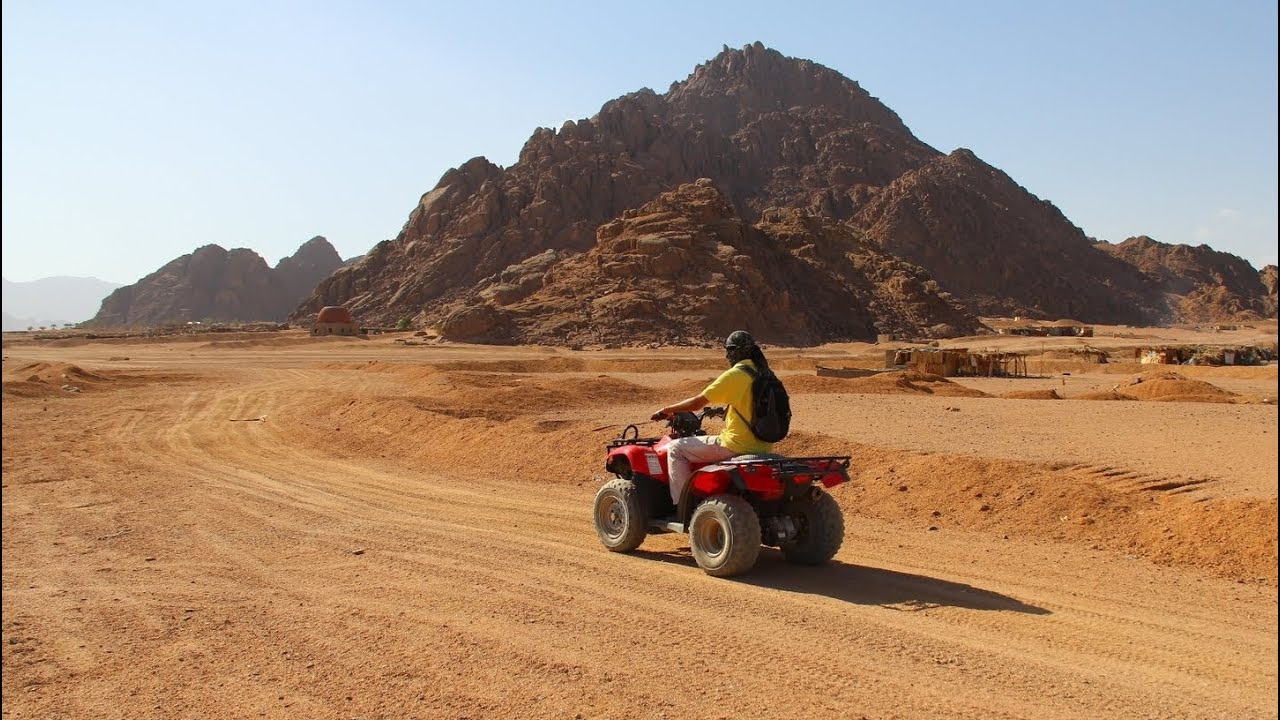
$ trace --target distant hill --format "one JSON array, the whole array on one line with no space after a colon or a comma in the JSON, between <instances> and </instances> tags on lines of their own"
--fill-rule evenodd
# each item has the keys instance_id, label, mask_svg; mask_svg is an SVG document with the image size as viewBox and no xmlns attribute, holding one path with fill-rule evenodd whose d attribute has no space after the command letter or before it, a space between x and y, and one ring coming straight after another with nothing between
<instances>
[{"instance_id":1,"label":"distant hill","mask_svg":"<svg viewBox=\"0 0 1280 720\"><path fill-rule=\"evenodd\" d=\"M92 277L55 276L31 281L11 281L3 278L3 331L24 330L28 327L48 326L82 322L94 316L104 298L122 285Z\"/></svg>"},{"instance_id":2,"label":"distant hill","mask_svg":"<svg viewBox=\"0 0 1280 720\"><path fill-rule=\"evenodd\" d=\"M191 321L241 322L282 320L320 281L342 265L342 259L326 238L318 236L306 242L292 255L282 259L273 269L253 250L243 248L225 249L215 244L207 245L174 260L132 285L119 288L104 300L92 323L97 326L155 325Z\"/></svg>"},{"instance_id":3,"label":"distant hill","mask_svg":"<svg viewBox=\"0 0 1280 720\"><path fill-rule=\"evenodd\" d=\"M1167 313L1177 322L1205 322L1253 319L1275 315L1275 268L1270 265L1270 282L1266 267L1260 272L1244 259L1226 252L1217 251L1206 245L1192 246L1160 243L1147 236L1130 237L1120 244L1098 243L1097 247L1130 264L1154 282L1159 288L1167 305Z\"/></svg>"}]
</instances>

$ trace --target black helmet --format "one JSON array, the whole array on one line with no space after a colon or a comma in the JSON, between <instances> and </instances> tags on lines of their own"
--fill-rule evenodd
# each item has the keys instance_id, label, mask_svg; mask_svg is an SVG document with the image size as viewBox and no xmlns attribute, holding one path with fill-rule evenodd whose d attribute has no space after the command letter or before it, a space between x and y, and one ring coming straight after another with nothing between
<instances>
[{"instance_id":1,"label":"black helmet","mask_svg":"<svg viewBox=\"0 0 1280 720\"><path fill-rule=\"evenodd\" d=\"M747 332L742 330L738 330L731 333L725 341L724 346L726 350L737 350L750 349L756 345L754 338Z\"/></svg>"}]
</instances>

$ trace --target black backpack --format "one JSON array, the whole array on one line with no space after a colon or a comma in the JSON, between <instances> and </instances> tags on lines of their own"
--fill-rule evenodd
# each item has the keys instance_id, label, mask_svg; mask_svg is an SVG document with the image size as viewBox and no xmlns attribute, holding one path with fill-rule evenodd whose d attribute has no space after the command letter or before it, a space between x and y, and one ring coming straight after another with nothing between
<instances>
[{"instance_id":1,"label":"black backpack","mask_svg":"<svg viewBox=\"0 0 1280 720\"><path fill-rule=\"evenodd\" d=\"M745 371L753 378L752 391L752 402L753 418L749 425L753 434L761 441L772 443L782 440L788 434L791 415L788 394L780 379L770 370L758 371L744 364L738 368Z\"/></svg>"}]
</instances>

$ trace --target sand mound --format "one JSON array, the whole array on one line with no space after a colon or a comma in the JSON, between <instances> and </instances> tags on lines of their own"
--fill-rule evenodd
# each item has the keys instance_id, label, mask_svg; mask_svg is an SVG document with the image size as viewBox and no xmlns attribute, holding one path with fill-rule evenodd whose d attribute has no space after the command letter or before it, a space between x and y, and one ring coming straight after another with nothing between
<instances>
[{"instance_id":1,"label":"sand mound","mask_svg":"<svg viewBox=\"0 0 1280 720\"><path fill-rule=\"evenodd\" d=\"M906 395L932 395L948 397L989 397L986 393L957 384L941 376L911 370L878 373L868 377L844 378L797 375L784 377L784 382L789 392L798 394L843 393Z\"/></svg>"},{"instance_id":2,"label":"sand mound","mask_svg":"<svg viewBox=\"0 0 1280 720\"><path fill-rule=\"evenodd\" d=\"M110 379L106 376L87 371L76 365L65 363L36 362L22 365L12 369L5 369L5 379L59 384L81 382L102 382Z\"/></svg>"},{"instance_id":3,"label":"sand mound","mask_svg":"<svg viewBox=\"0 0 1280 720\"><path fill-rule=\"evenodd\" d=\"M1105 391L1095 391L1079 395L1074 399L1089 400L1120 401L1136 401L1138 398L1118 392L1114 390L1109 390Z\"/></svg>"},{"instance_id":4,"label":"sand mound","mask_svg":"<svg viewBox=\"0 0 1280 720\"><path fill-rule=\"evenodd\" d=\"M1055 389L1051 389L1024 390L1007 392L998 396L1005 399L1051 400L1062 400L1063 398Z\"/></svg>"},{"instance_id":5,"label":"sand mound","mask_svg":"<svg viewBox=\"0 0 1280 720\"><path fill-rule=\"evenodd\" d=\"M367 336L343 336L335 335L316 337L303 335L281 337L277 336L255 337L248 339L218 339L203 343L200 347L204 349L245 349L279 347L294 347L307 344L329 342L360 342L367 341Z\"/></svg>"},{"instance_id":6,"label":"sand mound","mask_svg":"<svg viewBox=\"0 0 1280 720\"><path fill-rule=\"evenodd\" d=\"M609 377L601 377L593 380L568 379L547 381L531 380L522 387L512 388L511 393L512 405L527 409L531 412L603 405L638 404L652 405L667 400L667 393L633 383Z\"/></svg>"},{"instance_id":7,"label":"sand mound","mask_svg":"<svg viewBox=\"0 0 1280 720\"><path fill-rule=\"evenodd\" d=\"M590 371L632 373L654 373L678 371L709 371L709 377L713 377L726 368L725 361L719 358L679 358L664 360L594 360L588 361L586 369Z\"/></svg>"},{"instance_id":8,"label":"sand mound","mask_svg":"<svg viewBox=\"0 0 1280 720\"><path fill-rule=\"evenodd\" d=\"M335 407L324 397L317 395L308 423L291 428L295 442L316 447L319 452L334 452L334 437L341 437L339 457L358 458L390 453L410 463L442 471L483 462L492 473L508 477L527 477L533 489L538 483L578 483L602 471L605 442L620 435L621 426L601 426L597 420L576 419L571 412L562 417L547 417L554 409L538 404L551 394L529 396L529 405L503 405L504 393L486 396L482 390L468 389L453 397L357 397ZM655 435L660 425L646 422L641 432Z\"/></svg>"},{"instance_id":9,"label":"sand mound","mask_svg":"<svg viewBox=\"0 0 1280 720\"><path fill-rule=\"evenodd\" d=\"M364 362L331 362L317 363L314 367L325 369L354 370L394 373L409 377L419 377L447 371L498 374L561 374L592 372L633 373L658 373L680 371L707 371L707 383L726 367L723 360L708 358L671 358L658 360L549 356L544 358L536 358L501 360L453 360L423 364L416 362L389 362L375 359Z\"/></svg>"},{"instance_id":10,"label":"sand mound","mask_svg":"<svg viewBox=\"0 0 1280 720\"><path fill-rule=\"evenodd\" d=\"M435 372L421 376L421 383L413 389L428 392L415 398L419 408L453 416L482 416L506 420L521 416L596 405L640 404L651 405L679 400L668 390L660 390L605 376L594 378L547 378L525 374L457 372ZM701 390L705 383L699 383L696 391Z\"/></svg>"},{"instance_id":11,"label":"sand mound","mask_svg":"<svg viewBox=\"0 0 1280 720\"><path fill-rule=\"evenodd\" d=\"M818 366L822 364L819 360L811 357L769 357L770 367L776 371L790 370L791 371L807 371L811 372L815 371Z\"/></svg>"},{"instance_id":12,"label":"sand mound","mask_svg":"<svg viewBox=\"0 0 1280 720\"><path fill-rule=\"evenodd\" d=\"M1170 370L1154 370L1139 374L1131 380L1131 384L1135 384L1158 380L1188 380L1187 376L1181 373Z\"/></svg>"},{"instance_id":13,"label":"sand mound","mask_svg":"<svg viewBox=\"0 0 1280 720\"><path fill-rule=\"evenodd\" d=\"M899 395L933 395L943 397L993 397L987 393L961 385L941 376L911 370L890 372L868 370L864 376L848 377L815 376L808 374L784 374L782 378L789 394L840 394L845 393ZM709 374L706 380L687 380L668 387L676 397L683 398L699 393L714 376ZM1001 394L1000 398L1058 400L1065 399L1053 389L1017 391ZM1133 397L1121 395L1117 397L1090 397L1087 399L1138 399Z\"/></svg>"},{"instance_id":14,"label":"sand mound","mask_svg":"<svg viewBox=\"0 0 1280 720\"><path fill-rule=\"evenodd\" d=\"M3 375L3 392L8 395L23 397L84 392L98 385L111 381L111 377L85 370L77 365L53 362L36 362L5 369Z\"/></svg>"},{"instance_id":15,"label":"sand mound","mask_svg":"<svg viewBox=\"0 0 1280 720\"><path fill-rule=\"evenodd\" d=\"M1168 371L1158 371L1137 376L1127 385L1117 388L1118 392L1143 400L1171 402L1208 402L1231 403L1238 397L1236 394L1200 380L1189 379L1179 373Z\"/></svg>"},{"instance_id":16,"label":"sand mound","mask_svg":"<svg viewBox=\"0 0 1280 720\"><path fill-rule=\"evenodd\" d=\"M5 396L26 398L45 397L53 395L67 395L57 386L39 382L28 382L20 380L13 380L5 379L2 383L2 391Z\"/></svg>"},{"instance_id":17,"label":"sand mound","mask_svg":"<svg viewBox=\"0 0 1280 720\"><path fill-rule=\"evenodd\" d=\"M587 363L584 359L561 357L504 360L498 361L454 361L438 363L434 366L441 370L452 371L464 371L490 373L550 373L583 372L588 370Z\"/></svg>"},{"instance_id":18,"label":"sand mound","mask_svg":"<svg viewBox=\"0 0 1280 720\"><path fill-rule=\"evenodd\" d=\"M1195 567L1215 575L1243 581L1275 584L1277 577L1277 500L1273 499L1198 499L1178 491L1194 483L1178 478L1153 479L1141 486L1124 488L1106 482L1087 467L1059 466L999 459L923 453L855 445L821 435L794 433L775 448L789 455L851 454L854 482L835 489L841 505L872 517L936 527L996 532L1023 537L1087 543L1095 547L1140 556L1161 564Z\"/></svg>"},{"instance_id":19,"label":"sand mound","mask_svg":"<svg viewBox=\"0 0 1280 720\"><path fill-rule=\"evenodd\" d=\"M726 365L723 360L708 358L671 358L659 360L621 359L552 356L544 358L492 361L452 361L435 364L438 369L498 373L566 373L583 372L654 373L687 370L707 370L722 371Z\"/></svg>"},{"instance_id":20,"label":"sand mound","mask_svg":"<svg viewBox=\"0 0 1280 720\"><path fill-rule=\"evenodd\" d=\"M1237 402L1238 397L1233 394L1231 395L1188 393L1172 393L1146 399L1156 402L1190 402L1213 403L1222 403L1231 404Z\"/></svg>"}]
</instances>

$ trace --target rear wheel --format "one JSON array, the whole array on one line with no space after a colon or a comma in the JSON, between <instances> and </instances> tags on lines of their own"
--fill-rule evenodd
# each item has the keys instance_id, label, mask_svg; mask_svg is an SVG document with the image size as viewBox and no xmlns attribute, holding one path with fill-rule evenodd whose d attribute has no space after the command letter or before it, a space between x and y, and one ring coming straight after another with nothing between
<instances>
[{"instance_id":1,"label":"rear wheel","mask_svg":"<svg viewBox=\"0 0 1280 720\"><path fill-rule=\"evenodd\" d=\"M691 550L696 562L708 574L718 577L729 577L746 571L753 567L760 553L761 531L758 517L751 505L743 498L732 495L716 495L702 502L693 513L689 528Z\"/></svg>"},{"instance_id":2,"label":"rear wheel","mask_svg":"<svg viewBox=\"0 0 1280 720\"><path fill-rule=\"evenodd\" d=\"M647 520L641 504L638 487L631 480L615 479L604 484L597 493L594 504L594 522L597 533L603 545L612 552L629 552L637 548L645 539Z\"/></svg>"},{"instance_id":3,"label":"rear wheel","mask_svg":"<svg viewBox=\"0 0 1280 720\"><path fill-rule=\"evenodd\" d=\"M817 565L829 561L841 547L843 539L843 519L841 509L833 497L820 489L815 488L813 499L796 505L790 513L798 522L799 534L796 540L781 546L785 559L792 563L806 565Z\"/></svg>"}]
</instances>

